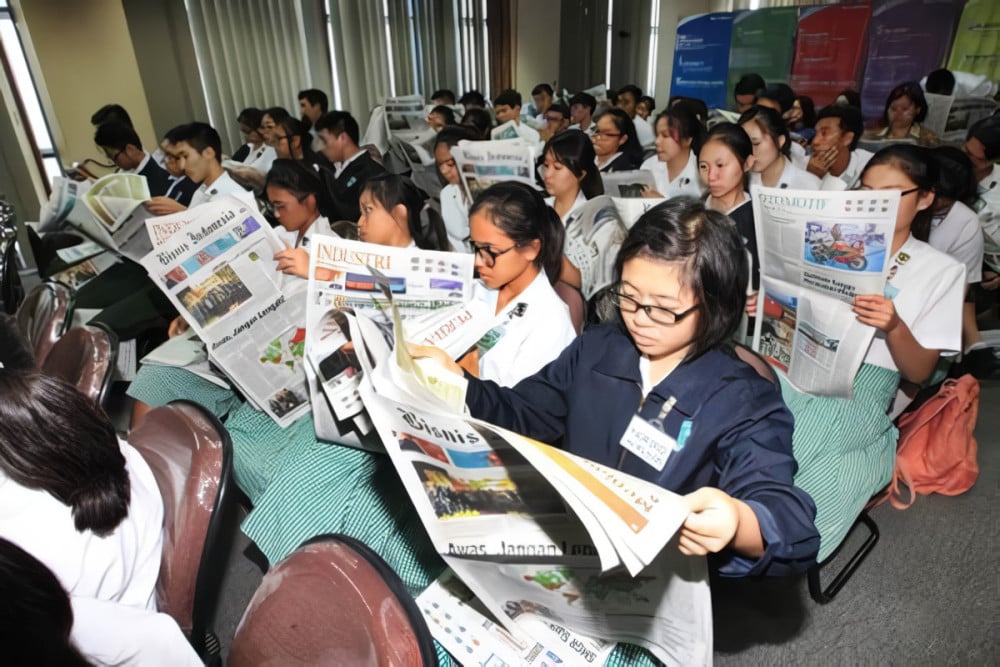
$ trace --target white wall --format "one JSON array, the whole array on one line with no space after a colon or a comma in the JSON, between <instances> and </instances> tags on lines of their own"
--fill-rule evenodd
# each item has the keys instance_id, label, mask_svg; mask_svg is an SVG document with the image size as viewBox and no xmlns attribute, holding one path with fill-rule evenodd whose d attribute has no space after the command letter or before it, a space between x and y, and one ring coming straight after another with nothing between
<instances>
[{"instance_id":1,"label":"white wall","mask_svg":"<svg viewBox=\"0 0 1000 667\"><path fill-rule=\"evenodd\" d=\"M515 49L513 68L514 88L521 92L525 105L531 102L531 91L535 85L544 82L552 83L558 79L559 73L560 43L560 20L561 4L559 0L513 0L512 5ZM494 95L501 91L493 91Z\"/></svg>"}]
</instances>

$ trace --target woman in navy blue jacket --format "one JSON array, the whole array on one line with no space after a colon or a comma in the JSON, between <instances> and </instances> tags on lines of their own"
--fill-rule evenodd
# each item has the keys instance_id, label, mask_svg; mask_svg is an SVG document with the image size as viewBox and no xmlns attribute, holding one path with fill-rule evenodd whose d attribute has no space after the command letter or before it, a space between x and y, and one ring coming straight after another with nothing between
<instances>
[{"instance_id":1,"label":"woman in navy blue jacket","mask_svg":"<svg viewBox=\"0 0 1000 667\"><path fill-rule=\"evenodd\" d=\"M538 440L561 444L566 450L685 495L692 512L680 531L679 548L688 555L712 554L720 574L730 576L786 574L804 570L814 562L820 541L813 522L816 509L809 495L792 485L797 466L792 454L793 419L782 401L780 389L735 356L731 343L744 307L747 260L740 237L732 221L691 198L675 198L648 211L632 228L616 260L618 320L587 331L541 371L509 389L471 378L466 401L473 415ZM416 353L436 357L458 373L456 365L421 347Z\"/></svg>"}]
</instances>

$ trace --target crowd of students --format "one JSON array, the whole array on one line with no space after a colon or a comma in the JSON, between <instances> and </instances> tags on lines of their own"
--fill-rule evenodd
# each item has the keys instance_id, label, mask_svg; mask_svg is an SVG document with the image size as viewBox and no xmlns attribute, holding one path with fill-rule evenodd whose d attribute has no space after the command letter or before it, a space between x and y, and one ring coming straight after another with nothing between
<instances>
[{"instance_id":1,"label":"crowd of students","mask_svg":"<svg viewBox=\"0 0 1000 667\"><path fill-rule=\"evenodd\" d=\"M989 262L980 225L1000 216L1000 117L987 118L970 129L962 149L942 145L921 124L928 106L918 84L904 84L891 92L877 137L891 143L874 155L857 147L866 129L852 90L817 112L809 98L749 74L734 87L735 123L714 118L701 100L675 98L662 110L636 86L621 87L607 102L581 92L562 104L547 83L534 87L530 113L516 90L502 91L489 106L478 92L435 91L427 122L436 132L429 145L443 187L436 199L385 167L361 139L359 124L348 111L329 110L326 95L313 89L299 93L299 119L281 107L243 109L235 119L246 142L226 159L217 129L197 121L166 131L155 155L145 151L124 110L111 104L94 115L95 141L119 170L145 175L152 197L145 206L156 215L181 211L229 193L268 211L285 246L274 258L289 290L300 290L307 276L309 239L342 231L365 243L473 253L478 279L475 296L492 307L496 319L488 335L456 361L431 348L413 348L469 378L468 405L473 414L684 494L691 511L678 540L685 554L710 554L717 572L729 576L802 572L837 544L868 497L887 483L896 439L892 419L909 399L896 393L902 383L927 384L941 358L966 350L980 374L996 373L998 362L979 342L974 296L1000 286L1000 265ZM49 567L71 598L98 599L150 611L160 541L154 529L163 507L145 492L155 488L140 456L116 439L104 415L66 396L67 386L8 368L0 370L1 394L38 397L37 404L4 401L0 434L0 534ZM901 193L885 293L856 296L854 314L876 331L850 400L804 395L779 377L763 377L742 359L738 345L744 313L755 314L760 279L750 184L781 188L895 190ZM207 407L225 417L234 439L236 478L256 506L245 529L272 562L317 532L359 530L369 518L361 498L390 492L374 473L379 455L319 444L308 423L282 433L249 406L229 401ZM540 147L538 188L503 182L468 200L450 150L461 141L488 140L491 127L510 120L522 139ZM581 207L603 194L602 171L648 169L656 184L643 195L669 200L651 209L596 256L573 236ZM559 281L581 288L580 266L593 260L606 265L607 284L586 286L596 311L612 315L579 335L555 286ZM199 392L196 379L177 376L183 371L142 368L129 393L149 406ZM91 545L100 545L123 574L101 579ZM427 553L426 535L387 522L394 535L405 534L412 553ZM91 628L90 640L74 631L75 646L91 659L101 659L91 641L108 630ZM814 471L839 466L852 471L838 483ZM406 582L415 587L433 577L437 562ZM41 537L31 524L51 515L52 528ZM20 454L27 439L47 465ZM78 459L84 442L103 458ZM88 498L100 484L104 510ZM171 336L186 328L179 318L169 327ZM825 442L819 465L815 441ZM640 435L653 445L634 447Z\"/></svg>"}]
</instances>

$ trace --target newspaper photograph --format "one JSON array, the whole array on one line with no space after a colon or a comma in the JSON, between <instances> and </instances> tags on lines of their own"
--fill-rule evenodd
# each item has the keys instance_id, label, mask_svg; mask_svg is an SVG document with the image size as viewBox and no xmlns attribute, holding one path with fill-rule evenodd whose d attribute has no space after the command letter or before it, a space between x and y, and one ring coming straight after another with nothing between
<instances>
[{"instance_id":1,"label":"newspaper photograph","mask_svg":"<svg viewBox=\"0 0 1000 667\"><path fill-rule=\"evenodd\" d=\"M645 189L656 187L654 174L647 170L601 172L605 195L623 198L641 198Z\"/></svg>"},{"instance_id":2,"label":"newspaper photograph","mask_svg":"<svg viewBox=\"0 0 1000 667\"><path fill-rule=\"evenodd\" d=\"M627 235L627 229L616 205L611 197L605 195L591 199L578 209L566 223L566 236L564 246L564 254L567 260L581 272L581 291L586 299L590 299L595 293L613 282L614 260L621 245Z\"/></svg>"},{"instance_id":3,"label":"newspaper photograph","mask_svg":"<svg viewBox=\"0 0 1000 667\"><path fill-rule=\"evenodd\" d=\"M856 294L882 294L885 285L899 199L899 191L846 191L836 192L780 189L754 186L752 192L757 241L760 254L761 274L826 294L850 304Z\"/></svg>"},{"instance_id":4,"label":"newspaper photograph","mask_svg":"<svg viewBox=\"0 0 1000 667\"><path fill-rule=\"evenodd\" d=\"M122 261L119 257L108 251L103 251L84 260L79 261L68 268L51 276L50 279L64 284L76 290L92 280L112 266Z\"/></svg>"},{"instance_id":5,"label":"newspaper photograph","mask_svg":"<svg viewBox=\"0 0 1000 667\"><path fill-rule=\"evenodd\" d=\"M386 127L390 135L400 132L409 133L418 133L431 130L426 121L425 106L421 95L409 95L407 96L387 97L384 103Z\"/></svg>"},{"instance_id":6,"label":"newspaper photograph","mask_svg":"<svg viewBox=\"0 0 1000 667\"><path fill-rule=\"evenodd\" d=\"M883 294L890 265L890 255L899 200L899 191L799 191L754 186L752 194L761 267L761 283L753 346L803 392L849 398L853 395L853 382L875 330L858 322L851 308L856 294Z\"/></svg>"},{"instance_id":7,"label":"newspaper photograph","mask_svg":"<svg viewBox=\"0 0 1000 667\"><path fill-rule=\"evenodd\" d=\"M524 665L537 667L577 663L575 656L580 656L588 664L603 664L615 646L611 643L582 636L543 618L530 615L519 615L520 623L533 627L532 636L522 631L519 625L511 624L511 630L500 624L453 571L447 570L415 599L433 637L462 665ZM544 645L532 637L548 634L550 640Z\"/></svg>"},{"instance_id":8,"label":"newspaper photograph","mask_svg":"<svg viewBox=\"0 0 1000 667\"><path fill-rule=\"evenodd\" d=\"M765 276L762 280L760 298L763 304L755 325L754 348L774 367L784 372L789 381L798 389L807 393L852 398L854 378L863 360L875 330L857 321L850 307L842 301Z\"/></svg>"},{"instance_id":9,"label":"newspaper photograph","mask_svg":"<svg viewBox=\"0 0 1000 667\"><path fill-rule=\"evenodd\" d=\"M225 196L186 212L190 220L141 260L153 281L162 289L200 339L206 343L210 357L255 406L264 411L283 428L310 411L304 368L306 284L287 286L272 257L284 247L266 221L257 211L236 198Z\"/></svg>"},{"instance_id":10,"label":"newspaper photograph","mask_svg":"<svg viewBox=\"0 0 1000 667\"><path fill-rule=\"evenodd\" d=\"M83 193L82 188L85 184L78 184L77 201L83 204L72 207L65 222L105 248L118 252L138 262L152 249L145 229L146 220L153 217L142 204L150 198L146 178L135 174L116 173L104 176Z\"/></svg>"},{"instance_id":11,"label":"newspaper photograph","mask_svg":"<svg viewBox=\"0 0 1000 667\"><path fill-rule=\"evenodd\" d=\"M474 201L480 192L497 183L507 181L517 181L537 188L535 180L535 149L520 139L510 139L487 141L473 141L463 140L451 149L462 184L469 201Z\"/></svg>"}]
</instances>

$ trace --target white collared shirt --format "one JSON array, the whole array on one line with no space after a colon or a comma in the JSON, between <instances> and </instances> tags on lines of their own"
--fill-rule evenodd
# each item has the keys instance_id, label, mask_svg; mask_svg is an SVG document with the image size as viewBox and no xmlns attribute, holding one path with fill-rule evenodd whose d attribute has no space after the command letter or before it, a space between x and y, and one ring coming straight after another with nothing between
<instances>
[{"instance_id":1,"label":"white collared shirt","mask_svg":"<svg viewBox=\"0 0 1000 667\"><path fill-rule=\"evenodd\" d=\"M211 201L215 196L230 194L247 203L256 209L256 202L253 194L237 183L226 171L210 185L204 183L196 190L192 197L189 208Z\"/></svg>"},{"instance_id":2,"label":"white collared shirt","mask_svg":"<svg viewBox=\"0 0 1000 667\"><path fill-rule=\"evenodd\" d=\"M689 195L701 198L704 192L702 184L699 177L697 156L690 150L688 160L684 168L673 180L669 179L667 163L659 160L657 155L652 156L644 161L640 168L652 172L656 183L656 190L666 198L681 195Z\"/></svg>"},{"instance_id":3,"label":"white collared shirt","mask_svg":"<svg viewBox=\"0 0 1000 667\"><path fill-rule=\"evenodd\" d=\"M367 150L363 149L359 149L358 152L345 160L334 165L335 178L339 178L348 165L359 158Z\"/></svg>"},{"instance_id":4,"label":"white collared shirt","mask_svg":"<svg viewBox=\"0 0 1000 667\"><path fill-rule=\"evenodd\" d=\"M778 180L776 187L783 189L794 189L817 190L821 189L821 183L820 179L795 165L793 161L783 155L779 158L783 160L783 168ZM755 172L751 172L749 176L749 182L751 186L756 185L763 185L762 180L762 174Z\"/></svg>"}]
</instances>

